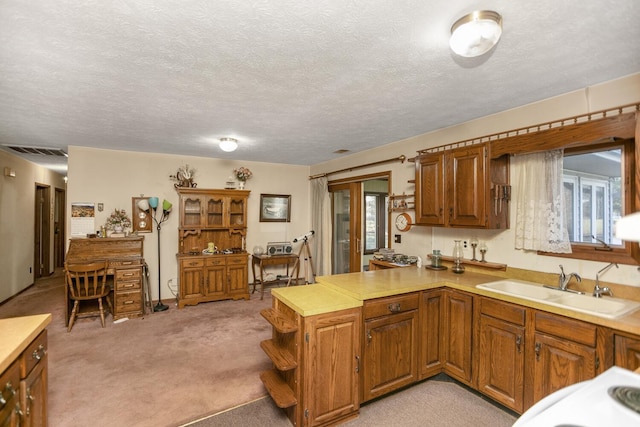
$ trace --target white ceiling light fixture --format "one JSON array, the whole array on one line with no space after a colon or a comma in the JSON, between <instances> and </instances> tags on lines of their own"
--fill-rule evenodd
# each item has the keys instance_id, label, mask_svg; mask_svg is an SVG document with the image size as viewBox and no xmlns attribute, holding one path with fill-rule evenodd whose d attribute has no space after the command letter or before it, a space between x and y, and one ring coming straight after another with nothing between
<instances>
[{"instance_id":1,"label":"white ceiling light fixture","mask_svg":"<svg viewBox=\"0 0 640 427\"><path fill-rule=\"evenodd\" d=\"M482 55L487 52L495 46L501 37L502 31L502 18L500 14L494 11L475 11L457 20L451 28L450 48L458 55L465 57L476 57Z\"/></svg>"},{"instance_id":2,"label":"white ceiling light fixture","mask_svg":"<svg viewBox=\"0 0 640 427\"><path fill-rule=\"evenodd\" d=\"M221 149L226 152L231 152L236 150L238 146L238 140L233 138L225 137L224 138L220 138L220 142L219 145L220 149Z\"/></svg>"}]
</instances>

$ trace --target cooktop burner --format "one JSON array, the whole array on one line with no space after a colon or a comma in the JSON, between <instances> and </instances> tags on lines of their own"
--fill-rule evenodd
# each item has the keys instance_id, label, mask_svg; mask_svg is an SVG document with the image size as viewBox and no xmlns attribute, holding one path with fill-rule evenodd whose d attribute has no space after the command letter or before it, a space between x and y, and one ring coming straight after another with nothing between
<instances>
[{"instance_id":1,"label":"cooktop burner","mask_svg":"<svg viewBox=\"0 0 640 427\"><path fill-rule=\"evenodd\" d=\"M640 387L624 386L613 386L608 389L608 393L615 401L632 410L640 414Z\"/></svg>"}]
</instances>

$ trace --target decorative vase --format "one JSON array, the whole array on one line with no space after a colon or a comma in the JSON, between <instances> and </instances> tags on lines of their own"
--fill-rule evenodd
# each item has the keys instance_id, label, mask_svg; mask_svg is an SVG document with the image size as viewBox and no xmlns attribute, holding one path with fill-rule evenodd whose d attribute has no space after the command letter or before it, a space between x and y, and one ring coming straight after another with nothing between
<instances>
[{"instance_id":1,"label":"decorative vase","mask_svg":"<svg viewBox=\"0 0 640 427\"><path fill-rule=\"evenodd\" d=\"M238 187L240 190L244 190L245 186L245 181L239 181L239 183Z\"/></svg>"},{"instance_id":2,"label":"decorative vase","mask_svg":"<svg viewBox=\"0 0 640 427\"><path fill-rule=\"evenodd\" d=\"M121 233L123 232L123 228L122 225L114 225L114 232L117 233Z\"/></svg>"},{"instance_id":3,"label":"decorative vase","mask_svg":"<svg viewBox=\"0 0 640 427\"><path fill-rule=\"evenodd\" d=\"M463 249L461 244L461 240L454 240L454 247L452 257L453 255L454 263L452 270L454 273L459 274L463 273L465 269L462 263L464 255Z\"/></svg>"}]
</instances>

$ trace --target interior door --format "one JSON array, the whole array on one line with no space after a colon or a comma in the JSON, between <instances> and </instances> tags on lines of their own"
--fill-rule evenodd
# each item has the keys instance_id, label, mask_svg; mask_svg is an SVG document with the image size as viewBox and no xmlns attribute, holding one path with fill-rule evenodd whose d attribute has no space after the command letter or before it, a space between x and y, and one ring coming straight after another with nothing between
<instances>
[{"instance_id":1,"label":"interior door","mask_svg":"<svg viewBox=\"0 0 640 427\"><path fill-rule=\"evenodd\" d=\"M36 184L35 195L35 201L34 214L35 218L34 231L34 281L39 278L50 274L50 269L50 204L50 187L42 185Z\"/></svg>"},{"instance_id":2,"label":"interior door","mask_svg":"<svg viewBox=\"0 0 640 427\"><path fill-rule=\"evenodd\" d=\"M361 182L351 182L347 183L330 185L329 190L332 194L332 220L333 224L332 241L332 274L336 274L361 271L362 234L361 217Z\"/></svg>"}]
</instances>

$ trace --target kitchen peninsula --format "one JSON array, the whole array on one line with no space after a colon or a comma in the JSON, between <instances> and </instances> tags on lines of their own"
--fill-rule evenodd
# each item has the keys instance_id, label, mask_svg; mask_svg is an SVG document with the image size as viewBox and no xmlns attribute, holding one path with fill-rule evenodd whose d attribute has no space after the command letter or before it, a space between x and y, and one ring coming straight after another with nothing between
<instances>
[{"instance_id":1,"label":"kitchen peninsula","mask_svg":"<svg viewBox=\"0 0 640 427\"><path fill-rule=\"evenodd\" d=\"M273 306L261 313L273 326L273 338L260 344L274 363L274 369L262 373L261 378L276 404L284 409L294 425L326 425L342 422L358 416L360 404L443 372L520 414L545 396L567 385L593 378L615 364L628 369L637 369L640 352L640 310L616 319L608 319L477 288L477 285L508 277L511 272L487 274L471 271L458 275L451 272L412 268L401 268L318 277L313 285L272 290ZM539 278L534 271L528 278Z\"/></svg>"}]
</instances>

